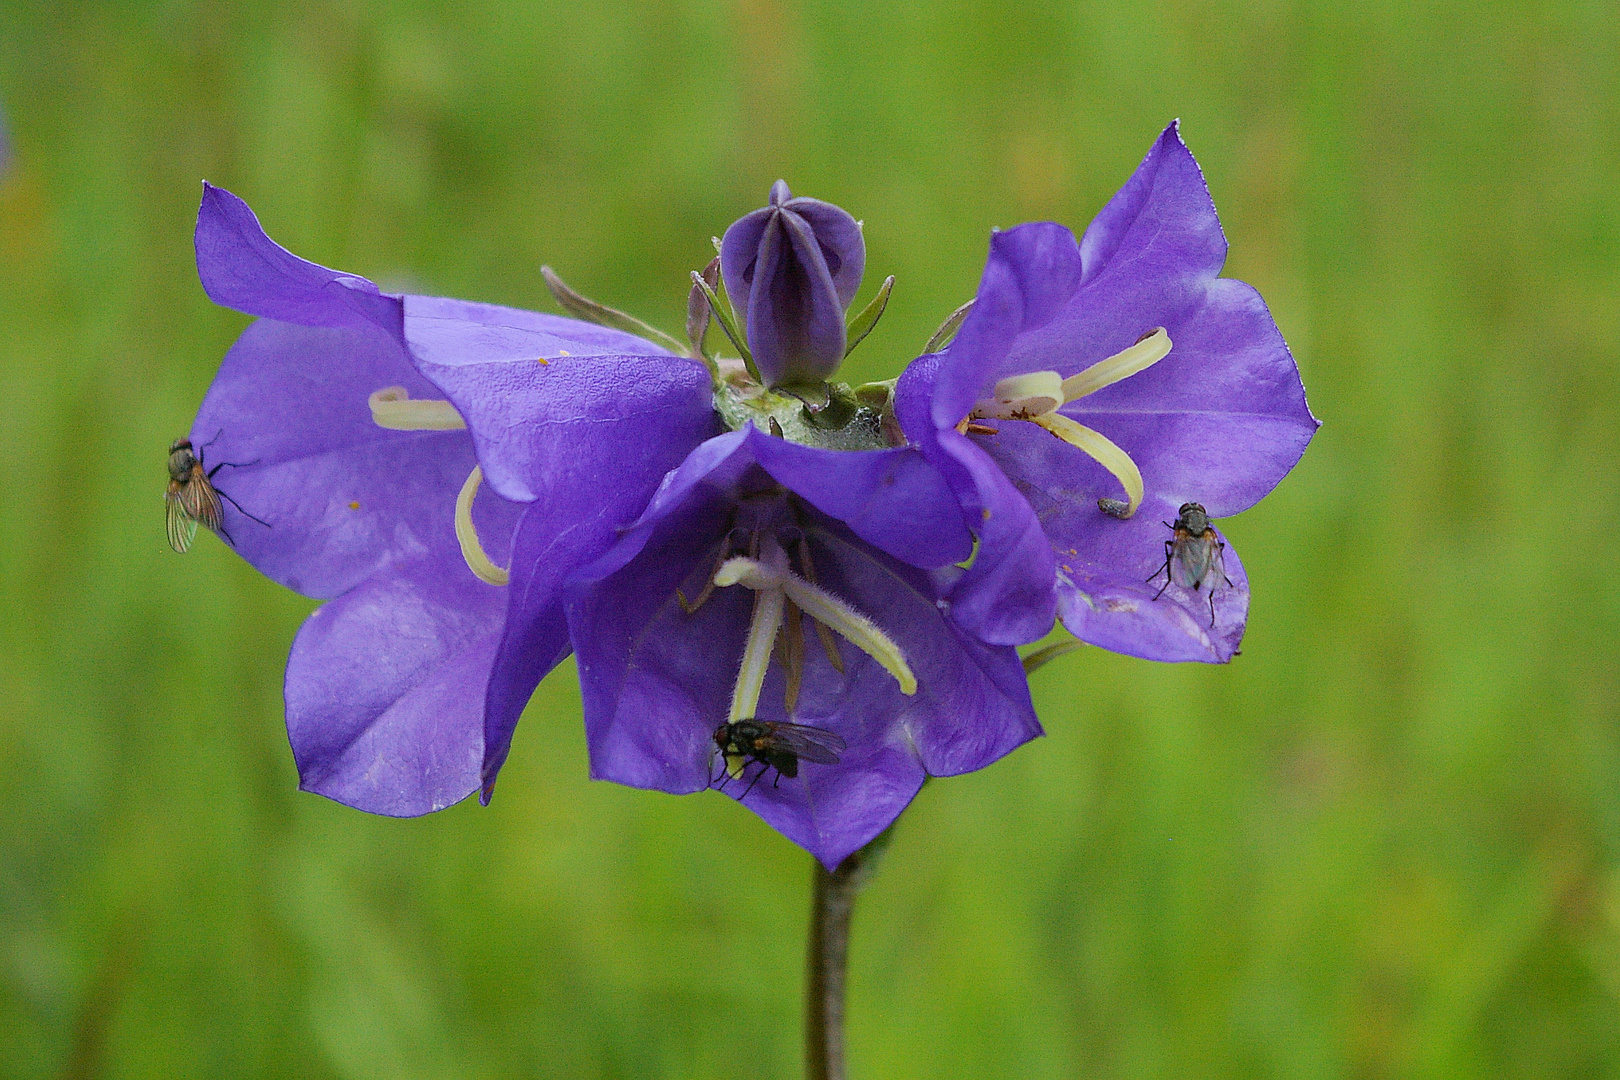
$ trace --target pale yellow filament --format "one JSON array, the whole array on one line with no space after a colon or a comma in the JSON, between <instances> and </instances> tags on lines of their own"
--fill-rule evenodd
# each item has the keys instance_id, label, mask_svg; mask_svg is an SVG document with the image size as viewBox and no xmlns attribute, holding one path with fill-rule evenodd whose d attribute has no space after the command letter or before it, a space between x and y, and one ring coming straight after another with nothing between
<instances>
[{"instance_id":1,"label":"pale yellow filament","mask_svg":"<svg viewBox=\"0 0 1620 1080\"><path fill-rule=\"evenodd\" d=\"M1165 329L1161 327L1128 348L1062 381L1063 402L1072 402L1140 372L1161 360L1171 351L1172 343Z\"/></svg>"},{"instance_id":2,"label":"pale yellow filament","mask_svg":"<svg viewBox=\"0 0 1620 1080\"><path fill-rule=\"evenodd\" d=\"M715 576L715 583L722 587L734 584L742 584L752 589L785 593L801 610L819 623L831 628L874 659L897 680L903 693L909 696L916 693L917 681L898 645L870 620L828 592L784 569L774 569L757 560L735 556L725 562Z\"/></svg>"}]
</instances>

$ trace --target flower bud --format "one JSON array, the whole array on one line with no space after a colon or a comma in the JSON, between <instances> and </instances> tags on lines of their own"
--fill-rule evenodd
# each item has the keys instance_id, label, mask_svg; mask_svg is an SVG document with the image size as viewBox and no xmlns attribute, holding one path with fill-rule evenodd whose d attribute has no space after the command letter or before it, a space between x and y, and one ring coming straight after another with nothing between
<instances>
[{"instance_id":1,"label":"flower bud","mask_svg":"<svg viewBox=\"0 0 1620 1080\"><path fill-rule=\"evenodd\" d=\"M721 272L731 301L745 320L747 346L766 386L819 383L830 377L843 359L848 343L845 314L859 287L866 259L860 225L843 209L818 200L793 197L784 180L773 184L768 206L745 216L729 227L721 243Z\"/></svg>"}]
</instances>

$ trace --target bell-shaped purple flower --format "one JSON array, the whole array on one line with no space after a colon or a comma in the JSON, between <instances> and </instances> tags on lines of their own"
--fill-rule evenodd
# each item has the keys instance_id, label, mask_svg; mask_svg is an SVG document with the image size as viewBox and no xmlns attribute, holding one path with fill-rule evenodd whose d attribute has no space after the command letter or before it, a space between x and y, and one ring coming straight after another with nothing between
<instances>
[{"instance_id":1,"label":"bell-shaped purple flower","mask_svg":"<svg viewBox=\"0 0 1620 1080\"><path fill-rule=\"evenodd\" d=\"M561 571L595 558L642 509L660 477L713 430L708 377L701 364L671 356L638 337L568 319L482 304L383 293L371 282L300 260L269 240L246 204L222 189L206 187L196 233L199 276L214 301L258 316L226 356L189 436L208 464L230 463L215 479L226 495L224 531L237 551L268 576L306 595L331 600L308 619L295 640L286 677L287 721L302 786L358 808L393 815L423 814L454 803L479 787L485 766L485 688L502 655L508 608L527 598L500 586L520 522L567 512L558 506L524 506L546 492L497 468L488 477L494 491L479 493L474 440L460 414L412 362L413 347L433 357L435 371L482 361L511 361L501 378L530 390L523 415L494 426L493 443L520 452L549 446L556 479L590 494L576 516L552 534L547 558ZM495 392L466 404L480 415L502 406ZM560 603L550 621L562 634Z\"/></svg>"},{"instance_id":2,"label":"bell-shaped purple flower","mask_svg":"<svg viewBox=\"0 0 1620 1080\"><path fill-rule=\"evenodd\" d=\"M727 293L744 318L747 346L766 386L820 383L831 376L844 358L848 342L845 315L859 287L865 268L864 241L859 223L842 208L818 200L792 196L786 182L778 180L771 189L768 206L745 216L728 227L721 244L721 270Z\"/></svg>"},{"instance_id":3,"label":"bell-shaped purple flower","mask_svg":"<svg viewBox=\"0 0 1620 1080\"><path fill-rule=\"evenodd\" d=\"M1017 652L975 640L944 617L939 605L951 573L930 570L967 557L972 543L943 479L913 450L831 452L764 435L752 426L708 440L667 479L642 517L601 559L575 574L567 586L569 624L580 672L593 777L680 794L718 785L831 868L877 835L904 809L928 775L953 775L981 768L1040 733ZM716 742L716 728L728 721L800 725L831 739L837 754L798 761L796 775L765 760L728 760Z\"/></svg>"},{"instance_id":4,"label":"bell-shaped purple flower","mask_svg":"<svg viewBox=\"0 0 1620 1080\"><path fill-rule=\"evenodd\" d=\"M1076 636L1099 646L1150 659L1225 662L1236 652L1246 622L1248 584L1235 552L1214 534L1213 569L1190 589L1188 546L1175 547L1181 504L1199 504L1215 519L1249 508L1294 466L1316 429L1293 357L1256 290L1220 276L1227 245L1201 172L1173 123L1079 241L1063 226L1039 222L996 233L973 309L946 351L914 361L898 385L896 411L908 439L949 476L981 541L978 558L951 595L954 618L990 641L1027 642L1047 632L1055 611Z\"/></svg>"}]
</instances>

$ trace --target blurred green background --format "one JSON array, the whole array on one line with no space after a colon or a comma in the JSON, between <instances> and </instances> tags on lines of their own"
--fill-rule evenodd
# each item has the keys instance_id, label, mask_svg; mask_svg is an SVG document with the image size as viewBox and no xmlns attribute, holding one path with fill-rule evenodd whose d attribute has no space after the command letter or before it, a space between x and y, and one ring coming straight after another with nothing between
<instances>
[{"instance_id":1,"label":"blurred green background","mask_svg":"<svg viewBox=\"0 0 1620 1080\"><path fill-rule=\"evenodd\" d=\"M851 1070L860 1077L1620 1077L1620 421L1620 19L1611 2L1159 2L1029 5L941 0L751 0L613 5L535 0L7 3L0 7L0 87L16 151L0 192L0 1074L9 1077L795 1077L809 858L721 796L675 798L589 782L571 664L543 684L519 733L496 800L409 822L374 818L298 792L278 697L285 651L310 603L271 585L210 537L180 558L163 541L164 457L246 317L210 306L194 278L190 230L204 177L249 199L274 237L305 257L413 290L549 309L537 267L546 260L586 291L675 329L710 235L758 204L778 175L865 218L871 273L899 276L889 315L852 363L856 377L892 376L977 281L989 228L1048 217L1082 228L1174 116L1205 169L1233 247L1227 273L1258 285L1296 351L1322 430L1297 471L1262 506L1224 523L1255 583L1245 654L1229 667L1160 666L1085 649L1034 677L1049 736L980 774L928 785L856 914L850 1009Z\"/></svg>"}]
</instances>

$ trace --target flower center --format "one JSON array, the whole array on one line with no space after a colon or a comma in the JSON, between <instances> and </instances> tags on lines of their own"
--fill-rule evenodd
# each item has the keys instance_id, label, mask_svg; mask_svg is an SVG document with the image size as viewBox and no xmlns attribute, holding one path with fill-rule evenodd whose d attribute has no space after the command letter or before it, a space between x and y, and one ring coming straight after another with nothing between
<instances>
[{"instance_id":1,"label":"flower center","mask_svg":"<svg viewBox=\"0 0 1620 1080\"><path fill-rule=\"evenodd\" d=\"M897 643L870 619L816 583L808 544L801 536L797 552L802 575L793 571L786 551L772 532L757 535L757 556L736 555L723 558L701 594L690 604L679 591L676 596L687 613L695 612L715 589L739 585L755 591L754 604L728 716L730 724L757 717L760 697L771 660L777 658L785 669L785 704L790 715L795 708L803 675L804 651L802 616L810 616L831 665L842 674L843 664L833 634L837 634L873 658L896 679L904 695L916 694L918 683ZM746 758L729 755L726 768L734 777L739 775Z\"/></svg>"},{"instance_id":2,"label":"flower center","mask_svg":"<svg viewBox=\"0 0 1620 1080\"><path fill-rule=\"evenodd\" d=\"M993 396L979 400L957 429L965 433L991 434L995 429L973 424L975 420L1013 420L1034 423L1093 458L1119 480L1127 496L1126 502L1110 499L1098 500L1101 507L1118 518L1133 516L1145 493L1140 469L1125 451L1100 433L1058 412L1059 408L1131 376L1162 360L1171 351L1171 341L1162 327L1144 336L1136 344L1067 378L1052 370L1023 373L999 381L993 389Z\"/></svg>"}]
</instances>

